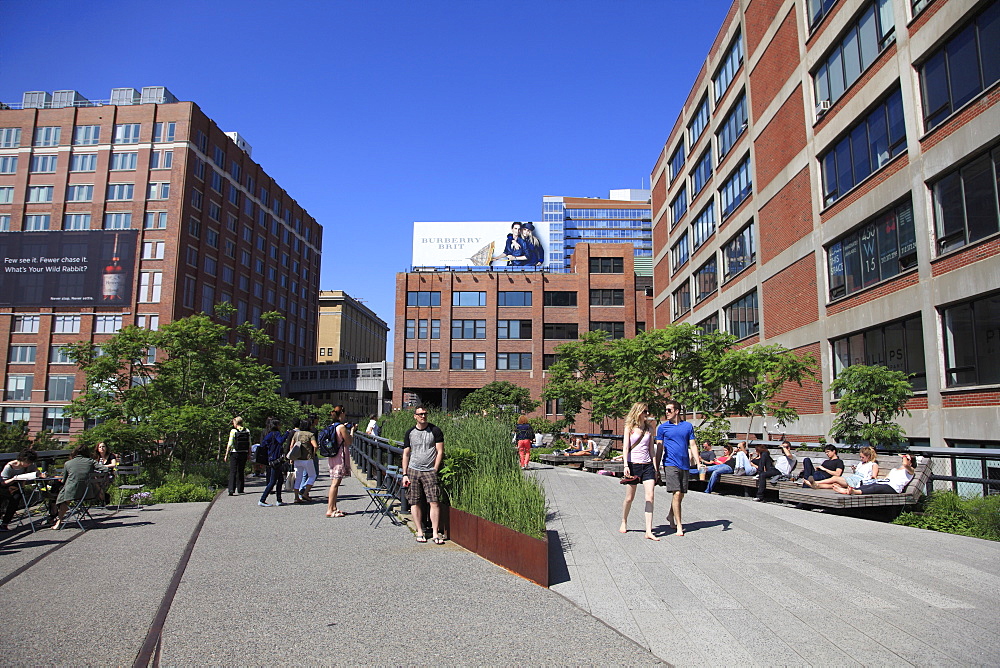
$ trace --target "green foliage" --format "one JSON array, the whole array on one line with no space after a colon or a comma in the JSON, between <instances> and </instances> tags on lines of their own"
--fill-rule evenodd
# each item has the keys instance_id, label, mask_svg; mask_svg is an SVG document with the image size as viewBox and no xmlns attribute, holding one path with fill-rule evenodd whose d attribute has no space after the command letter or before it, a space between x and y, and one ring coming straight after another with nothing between
<instances>
[{"instance_id":1,"label":"green foliage","mask_svg":"<svg viewBox=\"0 0 1000 668\"><path fill-rule=\"evenodd\" d=\"M529 418L529 423L536 433L545 434L556 435L562 432L567 427L564 420L553 421L540 417Z\"/></svg>"},{"instance_id":2,"label":"green foliage","mask_svg":"<svg viewBox=\"0 0 1000 668\"><path fill-rule=\"evenodd\" d=\"M534 411L541 403L531 398L530 390L506 381L495 381L475 390L465 397L460 406L462 411L472 414L480 414L486 416L517 415Z\"/></svg>"},{"instance_id":3,"label":"green foliage","mask_svg":"<svg viewBox=\"0 0 1000 668\"><path fill-rule=\"evenodd\" d=\"M924 501L923 513L915 512L901 513L894 522L896 524L955 534L975 537L989 540L1000 541L1000 495L992 495L985 497L964 498L954 492L934 492Z\"/></svg>"},{"instance_id":4,"label":"green foliage","mask_svg":"<svg viewBox=\"0 0 1000 668\"><path fill-rule=\"evenodd\" d=\"M14 452L19 452L30 445L29 432L26 421L18 421L11 424L0 422L0 451L7 453Z\"/></svg>"},{"instance_id":5,"label":"green foliage","mask_svg":"<svg viewBox=\"0 0 1000 668\"><path fill-rule=\"evenodd\" d=\"M706 442L710 443L713 447L720 447L728 443L730 427L729 421L725 418L716 416L712 416L703 421L695 431L695 437L699 446Z\"/></svg>"},{"instance_id":6,"label":"green foliage","mask_svg":"<svg viewBox=\"0 0 1000 668\"><path fill-rule=\"evenodd\" d=\"M839 396L837 403L837 414L831 429L831 437L849 444L869 443L874 446L887 446L903 442L906 437L904 430L894 421L903 414L910 415L904 406L913 395L912 386L906 373L878 365L852 365L841 371L831 385L834 396Z\"/></svg>"},{"instance_id":7,"label":"green foliage","mask_svg":"<svg viewBox=\"0 0 1000 668\"><path fill-rule=\"evenodd\" d=\"M450 496L454 490L457 481L467 476L476 469L476 453L468 448L455 447L446 449L439 476L441 483Z\"/></svg>"},{"instance_id":8,"label":"green foliage","mask_svg":"<svg viewBox=\"0 0 1000 668\"><path fill-rule=\"evenodd\" d=\"M156 488L152 491L152 503L179 503L212 501L215 493L203 486L190 482L171 482Z\"/></svg>"},{"instance_id":9,"label":"green foliage","mask_svg":"<svg viewBox=\"0 0 1000 668\"><path fill-rule=\"evenodd\" d=\"M559 447L546 447L542 448L532 448L530 455L530 461L535 462L540 462L540 455L550 454L561 448Z\"/></svg>"}]
</instances>

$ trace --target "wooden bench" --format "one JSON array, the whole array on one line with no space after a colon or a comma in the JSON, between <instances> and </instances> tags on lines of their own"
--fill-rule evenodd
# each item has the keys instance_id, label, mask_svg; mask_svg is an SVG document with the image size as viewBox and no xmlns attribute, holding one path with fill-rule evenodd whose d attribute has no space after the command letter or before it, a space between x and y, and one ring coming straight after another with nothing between
<instances>
[{"instance_id":1,"label":"wooden bench","mask_svg":"<svg viewBox=\"0 0 1000 668\"><path fill-rule=\"evenodd\" d=\"M917 464L914 472L914 477L900 494L879 494L849 495L839 494L829 489L816 490L807 488L791 487L782 488L778 490L779 499L786 502L832 508L871 508L915 505L920 499L932 472L930 460ZM879 455L880 477L885 477L889 470L899 466L899 456Z\"/></svg>"},{"instance_id":2,"label":"wooden bench","mask_svg":"<svg viewBox=\"0 0 1000 668\"><path fill-rule=\"evenodd\" d=\"M581 471L589 460L606 458L610 452L615 442L611 439L595 438L594 441L598 448L598 453L596 456L592 455L567 455L552 453L539 455L539 460L543 463L551 464L557 466L568 466Z\"/></svg>"}]
</instances>

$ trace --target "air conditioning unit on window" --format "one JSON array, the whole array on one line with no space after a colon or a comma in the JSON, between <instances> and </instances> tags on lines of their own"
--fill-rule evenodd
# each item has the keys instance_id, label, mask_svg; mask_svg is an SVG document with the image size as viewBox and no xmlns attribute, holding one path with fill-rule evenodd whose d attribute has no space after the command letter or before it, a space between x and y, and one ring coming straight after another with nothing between
<instances>
[{"instance_id":1,"label":"air conditioning unit on window","mask_svg":"<svg viewBox=\"0 0 1000 668\"><path fill-rule=\"evenodd\" d=\"M831 104L830 100L820 100L816 105L815 113L817 119L822 118L823 115L831 108Z\"/></svg>"}]
</instances>

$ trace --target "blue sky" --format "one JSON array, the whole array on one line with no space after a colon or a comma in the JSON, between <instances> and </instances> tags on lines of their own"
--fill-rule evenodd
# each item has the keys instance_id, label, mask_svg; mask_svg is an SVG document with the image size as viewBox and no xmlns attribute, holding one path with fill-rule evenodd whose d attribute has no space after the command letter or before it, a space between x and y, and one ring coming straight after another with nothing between
<instances>
[{"instance_id":1,"label":"blue sky","mask_svg":"<svg viewBox=\"0 0 1000 668\"><path fill-rule=\"evenodd\" d=\"M413 221L539 220L542 195L606 197L610 188L642 188L730 5L728 0L685 0L385 1L107 0L0 0L0 102L19 102L23 91L73 89L92 99L107 99L111 88L165 85L178 99L194 101L226 131L239 131L253 147L253 157L325 227L322 289L345 289L393 325L395 273L409 269Z\"/></svg>"}]
</instances>

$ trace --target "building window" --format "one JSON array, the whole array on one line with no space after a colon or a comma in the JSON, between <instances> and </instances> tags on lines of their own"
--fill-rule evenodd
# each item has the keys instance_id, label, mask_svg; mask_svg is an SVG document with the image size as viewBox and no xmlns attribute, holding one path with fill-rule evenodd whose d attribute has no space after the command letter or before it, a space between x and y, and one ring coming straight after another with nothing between
<instances>
[{"instance_id":1,"label":"building window","mask_svg":"<svg viewBox=\"0 0 1000 668\"><path fill-rule=\"evenodd\" d=\"M110 167L111 171L126 171L135 170L137 165L137 152L112 153Z\"/></svg>"},{"instance_id":2,"label":"building window","mask_svg":"<svg viewBox=\"0 0 1000 668\"><path fill-rule=\"evenodd\" d=\"M14 188L9 186L4 187L0 187L0 204L9 204L13 202L13 196Z\"/></svg>"},{"instance_id":3,"label":"building window","mask_svg":"<svg viewBox=\"0 0 1000 668\"><path fill-rule=\"evenodd\" d=\"M70 416L64 416L64 409L61 407L51 407L45 409L45 415L43 419L43 429L58 434L62 434L69 433L71 420Z\"/></svg>"},{"instance_id":4,"label":"building window","mask_svg":"<svg viewBox=\"0 0 1000 668\"><path fill-rule=\"evenodd\" d=\"M995 294L990 296L943 309L944 334L946 353L946 382L948 387L968 385L1000 384L1000 346L997 341L1000 336L1000 295Z\"/></svg>"},{"instance_id":5,"label":"building window","mask_svg":"<svg viewBox=\"0 0 1000 668\"><path fill-rule=\"evenodd\" d=\"M898 89L856 124L831 148L819 156L822 169L824 204L830 205L906 149L906 139L901 95Z\"/></svg>"},{"instance_id":6,"label":"building window","mask_svg":"<svg viewBox=\"0 0 1000 668\"><path fill-rule=\"evenodd\" d=\"M723 280L728 280L750 266L754 264L755 260L754 224L751 222L748 226L735 235L722 249L723 261Z\"/></svg>"},{"instance_id":7,"label":"building window","mask_svg":"<svg viewBox=\"0 0 1000 668\"><path fill-rule=\"evenodd\" d=\"M139 142L140 124L136 123L131 123L127 124L119 124L115 125L115 129L113 143L118 144L133 144Z\"/></svg>"},{"instance_id":8,"label":"building window","mask_svg":"<svg viewBox=\"0 0 1000 668\"><path fill-rule=\"evenodd\" d=\"M543 339L574 340L579 338L577 323L545 323L543 326Z\"/></svg>"},{"instance_id":9,"label":"building window","mask_svg":"<svg viewBox=\"0 0 1000 668\"><path fill-rule=\"evenodd\" d=\"M75 376L71 375L52 375L48 377L47 392L47 401L71 401L73 397L73 391L75 380Z\"/></svg>"},{"instance_id":10,"label":"building window","mask_svg":"<svg viewBox=\"0 0 1000 668\"><path fill-rule=\"evenodd\" d=\"M75 154L70 156L70 163L69 172L91 172L96 170L96 154Z\"/></svg>"},{"instance_id":11,"label":"building window","mask_svg":"<svg viewBox=\"0 0 1000 668\"><path fill-rule=\"evenodd\" d=\"M543 306L577 306L577 293L574 291L543 291Z\"/></svg>"},{"instance_id":12,"label":"building window","mask_svg":"<svg viewBox=\"0 0 1000 668\"><path fill-rule=\"evenodd\" d=\"M726 219L744 201L749 197L752 191L752 176L750 168L750 156L748 155L724 182L720 190L722 209L722 218Z\"/></svg>"},{"instance_id":13,"label":"building window","mask_svg":"<svg viewBox=\"0 0 1000 668\"><path fill-rule=\"evenodd\" d=\"M162 272L156 272L141 272L140 276L139 303L160 303L162 280Z\"/></svg>"},{"instance_id":14,"label":"building window","mask_svg":"<svg viewBox=\"0 0 1000 668\"><path fill-rule=\"evenodd\" d=\"M65 347L62 345L52 345L50 348L49 364L74 364L73 360L71 360L68 354L69 348Z\"/></svg>"},{"instance_id":15,"label":"building window","mask_svg":"<svg viewBox=\"0 0 1000 668\"><path fill-rule=\"evenodd\" d=\"M695 145L707 126L709 121L709 107L707 95L702 101L688 126L689 148L693 149Z\"/></svg>"},{"instance_id":16,"label":"building window","mask_svg":"<svg viewBox=\"0 0 1000 668\"><path fill-rule=\"evenodd\" d=\"M109 184L107 192L107 200L112 201L129 201L133 199L134 188L134 184L122 183L117 184Z\"/></svg>"},{"instance_id":17,"label":"building window","mask_svg":"<svg viewBox=\"0 0 1000 668\"><path fill-rule=\"evenodd\" d=\"M409 291L407 294L407 307L441 306L441 293L438 291Z\"/></svg>"},{"instance_id":18,"label":"building window","mask_svg":"<svg viewBox=\"0 0 1000 668\"><path fill-rule=\"evenodd\" d=\"M10 214L0 214L0 232L10 232Z\"/></svg>"},{"instance_id":19,"label":"building window","mask_svg":"<svg viewBox=\"0 0 1000 668\"><path fill-rule=\"evenodd\" d=\"M46 127L37 127L35 130L33 146L37 147L54 146L59 146L61 132L61 127L55 126L50 126Z\"/></svg>"},{"instance_id":20,"label":"building window","mask_svg":"<svg viewBox=\"0 0 1000 668\"><path fill-rule=\"evenodd\" d=\"M6 400L11 401L30 401L33 387L33 374L25 374L21 375L8 375L7 382Z\"/></svg>"},{"instance_id":21,"label":"building window","mask_svg":"<svg viewBox=\"0 0 1000 668\"><path fill-rule=\"evenodd\" d=\"M669 162L669 175L671 183L680 175L686 160L686 149L684 139L682 137L677 147L671 156Z\"/></svg>"},{"instance_id":22,"label":"building window","mask_svg":"<svg viewBox=\"0 0 1000 668\"><path fill-rule=\"evenodd\" d=\"M220 205L215 202L210 200L208 204L208 214L209 218L216 221L220 221L221 215L222 210Z\"/></svg>"},{"instance_id":23,"label":"building window","mask_svg":"<svg viewBox=\"0 0 1000 668\"><path fill-rule=\"evenodd\" d=\"M994 149L991 154L984 155L945 176L932 185L935 216L935 233L939 252L944 253L977 241L998 232L1000 225L998 218L997 176L1000 172L1000 149Z\"/></svg>"},{"instance_id":24,"label":"building window","mask_svg":"<svg viewBox=\"0 0 1000 668\"><path fill-rule=\"evenodd\" d=\"M204 259L204 270L208 275L213 276L217 276L217 268L218 264L216 259L212 257L206 256Z\"/></svg>"},{"instance_id":25,"label":"building window","mask_svg":"<svg viewBox=\"0 0 1000 668\"><path fill-rule=\"evenodd\" d=\"M157 331L159 323L159 314L149 314L147 315L138 315L135 322L136 326L151 331Z\"/></svg>"},{"instance_id":26,"label":"building window","mask_svg":"<svg viewBox=\"0 0 1000 668\"><path fill-rule=\"evenodd\" d=\"M56 171L58 156L55 154L44 154L42 155L35 155L31 157L30 173L51 173Z\"/></svg>"},{"instance_id":27,"label":"building window","mask_svg":"<svg viewBox=\"0 0 1000 668\"><path fill-rule=\"evenodd\" d=\"M150 156L150 169L170 169L172 165L173 150L161 150L159 151L153 151Z\"/></svg>"},{"instance_id":28,"label":"building window","mask_svg":"<svg viewBox=\"0 0 1000 668\"><path fill-rule=\"evenodd\" d=\"M830 300L851 294L897 275L904 270L916 266L916 239L911 202L907 201L870 221L857 230L839 239L827 249L827 262Z\"/></svg>"},{"instance_id":29,"label":"building window","mask_svg":"<svg viewBox=\"0 0 1000 668\"><path fill-rule=\"evenodd\" d=\"M7 423L26 422L30 421L30 408L4 408L3 413L3 421Z\"/></svg>"},{"instance_id":30,"label":"building window","mask_svg":"<svg viewBox=\"0 0 1000 668\"><path fill-rule=\"evenodd\" d=\"M563 399L556 399L554 400L546 400L545 407L546 415L563 415L564 403Z\"/></svg>"},{"instance_id":31,"label":"building window","mask_svg":"<svg viewBox=\"0 0 1000 668\"><path fill-rule=\"evenodd\" d=\"M813 74L815 98L818 103L827 102L832 104L860 77L861 73L869 67L883 50L892 43L894 36L894 22L890 0L876 0L868 6L859 20L849 26L847 31L824 58L821 65Z\"/></svg>"},{"instance_id":32,"label":"building window","mask_svg":"<svg viewBox=\"0 0 1000 668\"><path fill-rule=\"evenodd\" d=\"M717 133L718 154L720 162L725 155L729 152L748 127L748 120L745 93L740 95L733 107L722 123Z\"/></svg>"},{"instance_id":33,"label":"building window","mask_svg":"<svg viewBox=\"0 0 1000 668\"><path fill-rule=\"evenodd\" d=\"M676 225L681 220L688 210L688 201L686 185L682 185L679 190L677 195L670 205L671 211L671 219L672 225Z\"/></svg>"},{"instance_id":34,"label":"building window","mask_svg":"<svg viewBox=\"0 0 1000 668\"><path fill-rule=\"evenodd\" d=\"M837 0L807 0L807 8L809 19L809 24L811 31L819 22L837 2Z\"/></svg>"},{"instance_id":35,"label":"building window","mask_svg":"<svg viewBox=\"0 0 1000 668\"><path fill-rule=\"evenodd\" d=\"M624 289L590 289L590 306L620 306L624 305Z\"/></svg>"},{"instance_id":36,"label":"building window","mask_svg":"<svg viewBox=\"0 0 1000 668\"><path fill-rule=\"evenodd\" d=\"M36 350L36 345L11 345L9 348L9 355L8 362L14 364L27 364L35 362Z\"/></svg>"},{"instance_id":37,"label":"building window","mask_svg":"<svg viewBox=\"0 0 1000 668\"><path fill-rule=\"evenodd\" d=\"M620 274L624 273L624 260L620 257L591 257L589 261L590 273L595 274Z\"/></svg>"},{"instance_id":38,"label":"building window","mask_svg":"<svg viewBox=\"0 0 1000 668\"><path fill-rule=\"evenodd\" d=\"M532 353L497 353L497 370L531 370L532 366Z\"/></svg>"},{"instance_id":39,"label":"building window","mask_svg":"<svg viewBox=\"0 0 1000 668\"><path fill-rule=\"evenodd\" d=\"M718 286L717 265L716 259L714 255L711 259L703 265L694 273L695 293L695 303L700 303L716 292Z\"/></svg>"},{"instance_id":40,"label":"building window","mask_svg":"<svg viewBox=\"0 0 1000 668\"><path fill-rule=\"evenodd\" d=\"M206 284L202 286L201 311L206 314L212 315L214 310L215 300L215 290L213 286Z\"/></svg>"},{"instance_id":41,"label":"building window","mask_svg":"<svg viewBox=\"0 0 1000 668\"><path fill-rule=\"evenodd\" d=\"M930 130L1000 79L1000 53L994 48L1000 38L1000 3L993 2L988 8L977 16L962 30L946 42L929 57L919 69L923 96L923 110L925 127Z\"/></svg>"},{"instance_id":42,"label":"building window","mask_svg":"<svg viewBox=\"0 0 1000 668\"><path fill-rule=\"evenodd\" d=\"M498 306L532 306L532 293L529 291L500 291L498 294Z\"/></svg>"},{"instance_id":43,"label":"building window","mask_svg":"<svg viewBox=\"0 0 1000 668\"><path fill-rule=\"evenodd\" d=\"M691 231L693 248L698 249L709 239L714 232L716 227L716 221L714 211L714 199L709 204L698 216L693 222Z\"/></svg>"},{"instance_id":44,"label":"building window","mask_svg":"<svg viewBox=\"0 0 1000 668\"><path fill-rule=\"evenodd\" d=\"M697 162L691 175L692 199L701 191L711 178L712 174L712 162L711 149L709 148Z\"/></svg>"},{"instance_id":45,"label":"building window","mask_svg":"<svg viewBox=\"0 0 1000 668\"><path fill-rule=\"evenodd\" d=\"M81 319L80 315L56 315L53 319L53 333L79 333Z\"/></svg>"},{"instance_id":46,"label":"building window","mask_svg":"<svg viewBox=\"0 0 1000 668\"><path fill-rule=\"evenodd\" d=\"M418 337L424 339L428 338L433 339L440 339L440 319L420 319L418 322Z\"/></svg>"},{"instance_id":47,"label":"building window","mask_svg":"<svg viewBox=\"0 0 1000 668\"><path fill-rule=\"evenodd\" d=\"M485 353L466 352L462 353L451 353L451 370L484 370L486 367L486 357Z\"/></svg>"},{"instance_id":48,"label":"building window","mask_svg":"<svg viewBox=\"0 0 1000 668\"><path fill-rule=\"evenodd\" d=\"M672 293L673 309L673 319L676 320L691 310L691 296L690 285L688 281L684 280L676 290Z\"/></svg>"},{"instance_id":49,"label":"building window","mask_svg":"<svg viewBox=\"0 0 1000 668\"><path fill-rule=\"evenodd\" d=\"M218 248L218 244L219 234L217 230L210 227L206 228L205 239L206 244L210 247L216 249Z\"/></svg>"},{"instance_id":50,"label":"building window","mask_svg":"<svg viewBox=\"0 0 1000 668\"><path fill-rule=\"evenodd\" d=\"M175 140L176 122L158 122L153 124L153 142L171 142Z\"/></svg>"},{"instance_id":51,"label":"building window","mask_svg":"<svg viewBox=\"0 0 1000 668\"><path fill-rule=\"evenodd\" d=\"M452 339L486 339L486 320L460 320L452 320Z\"/></svg>"},{"instance_id":52,"label":"building window","mask_svg":"<svg viewBox=\"0 0 1000 668\"><path fill-rule=\"evenodd\" d=\"M466 291L456 291L452 293L452 306L486 306L486 292Z\"/></svg>"},{"instance_id":53,"label":"building window","mask_svg":"<svg viewBox=\"0 0 1000 668\"><path fill-rule=\"evenodd\" d=\"M625 338L625 323L622 321L591 321L589 324L589 331L602 331L607 333L609 339L620 339Z\"/></svg>"},{"instance_id":54,"label":"building window","mask_svg":"<svg viewBox=\"0 0 1000 668\"><path fill-rule=\"evenodd\" d=\"M13 330L14 333L38 333L39 329L40 319L40 315L14 315Z\"/></svg>"},{"instance_id":55,"label":"building window","mask_svg":"<svg viewBox=\"0 0 1000 668\"><path fill-rule=\"evenodd\" d=\"M167 212L146 212L144 225L145 229L166 229L167 225Z\"/></svg>"},{"instance_id":56,"label":"building window","mask_svg":"<svg viewBox=\"0 0 1000 668\"><path fill-rule=\"evenodd\" d=\"M104 220L104 229L131 229L131 213L106 213Z\"/></svg>"},{"instance_id":57,"label":"building window","mask_svg":"<svg viewBox=\"0 0 1000 668\"><path fill-rule=\"evenodd\" d=\"M74 127L73 142L73 146L90 145L95 145L99 143L100 137L100 125L84 125Z\"/></svg>"},{"instance_id":58,"label":"building window","mask_svg":"<svg viewBox=\"0 0 1000 668\"><path fill-rule=\"evenodd\" d=\"M228 201L235 206L239 207L239 196L240 194L238 188L234 184L229 184L228 193Z\"/></svg>"},{"instance_id":59,"label":"building window","mask_svg":"<svg viewBox=\"0 0 1000 668\"><path fill-rule=\"evenodd\" d=\"M63 230L85 230L90 229L91 218L91 214L66 214L64 217Z\"/></svg>"},{"instance_id":60,"label":"building window","mask_svg":"<svg viewBox=\"0 0 1000 668\"><path fill-rule=\"evenodd\" d=\"M200 211L203 205L203 193L196 189L192 189L191 194L191 203L192 207Z\"/></svg>"},{"instance_id":61,"label":"building window","mask_svg":"<svg viewBox=\"0 0 1000 668\"><path fill-rule=\"evenodd\" d=\"M93 195L94 185L69 185L67 188L66 201L71 202L88 202L93 200Z\"/></svg>"},{"instance_id":62,"label":"building window","mask_svg":"<svg viewBox=\"0 0 1000 668\"><path fill-rule=\"evenodd\" d=\"M719 329L719 323L718 314L714 312L714 314L703 320L696 325L705 334L717 332Z\"/></svg>"},{"instance_id":63,"label":"building window","mask_svg":"<svg viewBox=\"0 0 1000 668\"><path fill-rule=\"evenodd\" d=\"M921 320L920 316L873 328L847 336L831 340L833 348L834 378L838 377L845 368L854 364L879 365L911 375L912 388L919 391L927 389L924 359L924 350Z\"/></svg>"},{"instance_id":64,"label":"building window","mask_svg":"<svg viewBox=\"0 0 1000 668\"><path fill-rule=\"evenodd\" d=\"M559 356L555 354L543 354L543 364L542 369L547 370L551 368L558 360Z\"/></svg>"},{"instance_id":65,"label":"building window","mask_svg":"<svg viewBox=\"0 0 1000 668\"><path fill-rule=\"evenodd\" d=\"M497 339L532 339L532 320L498 320L497 327Z\"/></svg>"},{"instance_id":66,"label":"building window","mask_svg":"<svg viewBox=\"0 0 1000 668\"><path fill-rule=\"evenodd\" d=\"M21 132L21 128L0 128L0 148L16 148L20 146Z\"/></svg>"},{"instance_id":67,"label":"building window","mask_svg":"<svg viewBox=\"0 0 1000 668\"><path fill-rule=\"evenodd\" d=\"M689 256L689 247L688 232L684 231L677 243L671 249L671 272L675 273L688 262Z\"/></svg>"},{"instance_id":68,"label":"building window","mask_svg":"<svg viewBox=\"0 0 1000 668\"><path fill-rule=\"evenodd\" d=\"M221 173L213 170L210 179L210 185L211 189L221 195L223 187L223 179Z\"/></svg>"},{"instance_id":69,"label":"building window","mask_svg":"<svg viewBox=\"0 0 1000 668\"><path fill-rule=\"evenodd\" d=\"M50 216L47 214L32 214L24 216L23 229L25 231L45 231L50 229Z\"/></svg>"},{"instance_id":70,"label":"building window","mask_svg":"<svg viewBox=\"0 0 1000 668\"><path fill-rule=\"evenodd\" d=\"M28 191L28 196L27 201L33 203L41 203L52 202L53 196L53 186L29 186Z\"/></svg>"},{"instance_id":71,"label":"building window","mask_svg":"<svg viewBox=\"0 0 1000 668\"><path fill-rule=\"evenodd\" d=\"M729 333L741 339L757 334L759 330L759 320L757 302L757 293L756 289L725 307L725 315Z\"/></svg>"},{"instance_id":72,"label":"building window","mask_svg":"<svg viewBox=\"0 0 1000 668\"><path fill-rule=\"evenodd\" d=\"M743 52L742 37L741 33L737 33L713 79L715 98L717 104L729 87L737 72L741 67L743 60Z\"/></svg>"},{"instance_id":73,"label":"building window","mask_svg":"<svg viewBox=\"0 0 1000 668\"><path fill-rule=\"evenodd\" d=\"M0 156L0 174L13 174L17 172L18 156L14 155L6 155L4 156Z\"/></svg>"}]
</instances>

